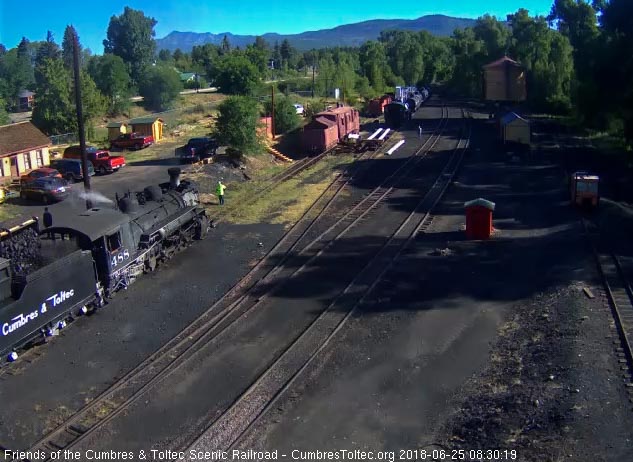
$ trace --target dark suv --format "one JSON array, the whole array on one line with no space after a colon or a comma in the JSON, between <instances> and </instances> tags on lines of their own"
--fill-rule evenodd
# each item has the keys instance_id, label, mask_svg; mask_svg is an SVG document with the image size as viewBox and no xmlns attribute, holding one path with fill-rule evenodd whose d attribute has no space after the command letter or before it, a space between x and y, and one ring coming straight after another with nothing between
<instances>
[{"instance_id":1,"label":"dark suv","mask_svg":"<svg viewBox=\"0 0 633 462\"><path fill-rule=\"evenodd\" d=\"M181 164L188 161L196 162L208 157L215 155L218 145L215 139L207 137L202 137L198 138L191 138L185 146L177 150L176 155L180 157Z\"/></svg>"},{"instance_id":2,"label":"dark suv","mask_svg":"<svg viewBox=\"0 0 633 462\"><path fill-rule=\"evenodd\" d=\"M81 160L73 159L59 159L51 161L51 167L60 172L64 178L65 178L70 182L83 180L84 177ZM95 170L91 162L89 160L87 164L88 171L88 175L91 176L95 175Z\"/></svg>"},{"instance_id":3,"label":"dark suv","mask_svg":"<svg viewBox=\"0 0 633 462\"><path fill-rule=\"evenodd\" d=\"M60 178L50 177L43 177L34 180L22 186L20 192L20 197L23 199L38 199L45 204L57 201L61 201L67 198L70 192L70 186L66 180Z\"/></svg>"}]
</instances>

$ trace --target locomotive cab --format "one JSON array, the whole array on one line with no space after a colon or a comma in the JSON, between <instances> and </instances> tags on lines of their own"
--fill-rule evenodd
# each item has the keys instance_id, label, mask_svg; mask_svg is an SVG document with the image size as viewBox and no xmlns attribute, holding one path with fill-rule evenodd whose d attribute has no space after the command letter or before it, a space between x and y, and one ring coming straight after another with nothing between
<instances>
[{"instance_id":1,"label":"locomotive cab","mask_svg":"<svg viewBox=\"0 0 633 462\"><path fill-rule=\"evenodd\" d=\"M92 249L98 272L101 276L104 287L109 287L113 275L123 268L135 258L133 250L135 247L128 226L122 226L110 230L105 234L92 242Z\"/></svg>"}]
</instances>

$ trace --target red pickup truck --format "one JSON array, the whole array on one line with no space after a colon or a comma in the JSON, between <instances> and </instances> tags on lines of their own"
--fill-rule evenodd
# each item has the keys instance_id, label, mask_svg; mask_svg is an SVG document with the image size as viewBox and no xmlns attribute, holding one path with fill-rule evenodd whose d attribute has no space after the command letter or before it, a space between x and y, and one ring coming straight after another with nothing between
<instances>
[{"instance_id":1,"label":"red pickup truck","mask_svg":"<svg viewBox=\"0 0 633 462\"><path fill-rule=\"evenodd\" d=\"M141 149L149 146L155 142L152 136L145 136L141 134L135 133L129 133L127 134L122 134L116 139L111 141L110 148L135 149Z\"/></svg>"},{"instance_id":2,"label":"red pickup truck","mask_svg":"<svg viewBox=\"0 0 633 462\"><path fill-rule=\"evenodd\" d=\"M94 169L97 173L102 174L113 172L126 165L125 162L125 158L121 156L111 156L109 151L91 146L86 146L87 159L93 164ZM71 146L64 151L63 158L76 159L81 159L81 151L80 146Z\"/></svg>"}]
</instances>

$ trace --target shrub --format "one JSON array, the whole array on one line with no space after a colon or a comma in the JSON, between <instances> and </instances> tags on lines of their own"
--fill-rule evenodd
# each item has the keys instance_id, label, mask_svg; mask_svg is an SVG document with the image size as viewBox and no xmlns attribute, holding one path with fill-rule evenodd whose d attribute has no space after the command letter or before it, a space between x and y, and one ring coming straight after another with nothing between
<instances>
[{"instance_id":1,"label":"shrub","mask_svg":"<svg viewBox=\"0 0 633 462\"><path fill-rule=\"evenodd\" d=\"M275 133L280 134L285 133L294 129L300 124L300 118L297 114L293 102L289 97L280 96L275 99ZM267 101L265 106L267 114L271 114L271 102Z\"/></svg>"}]
</instances>

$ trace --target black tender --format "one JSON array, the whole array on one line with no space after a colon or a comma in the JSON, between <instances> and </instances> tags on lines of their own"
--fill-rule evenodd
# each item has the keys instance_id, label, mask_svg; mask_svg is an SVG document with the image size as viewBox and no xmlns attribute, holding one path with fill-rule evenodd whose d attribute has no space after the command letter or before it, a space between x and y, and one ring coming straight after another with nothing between
<instances>
[{"instance_id":1,"label":"black tender","mask_svg":"<svg viewBox=\"0 0 633 462\"><path fill-rule=\"evenodd\" d=\"M200 206L197 186L192 182L180 179L180 169L169 169L170 181L159 185L148 186L143 191L127 194L117 198L115 206L93 208L71 216L55 216L53 227L40 231L36 219L15 230L0 233L0 353L6 353L56 328L57 323L83 311L100 307L121 288L126 288L141 274L154 270L160 262L166 260L194 240L203 239L209 230L209 221L204 209Z\"/></svg>"}]
</instances>

